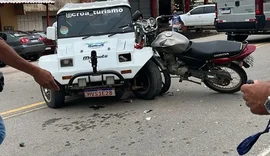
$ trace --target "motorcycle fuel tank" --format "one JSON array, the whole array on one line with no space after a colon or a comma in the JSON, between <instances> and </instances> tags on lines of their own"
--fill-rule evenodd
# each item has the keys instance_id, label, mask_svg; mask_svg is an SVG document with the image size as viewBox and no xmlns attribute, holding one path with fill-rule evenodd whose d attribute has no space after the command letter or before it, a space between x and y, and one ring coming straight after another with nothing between
<instances>
[{"instance_id":1,"label":"motorcycle fuel tank","mask_svg":"<svg viewBox=\"0 0 270 156\"><path fill-rule=\"evenodd\" d=\"M183 35L179 33L171 31L165 31L161 33L160 33L152 43L151 45L152 47L165 53L172 53L170 54L177 53L182 53L187 50L187 49L189 45L189 39L187 38Z\"/></svg>"}]
</instances>

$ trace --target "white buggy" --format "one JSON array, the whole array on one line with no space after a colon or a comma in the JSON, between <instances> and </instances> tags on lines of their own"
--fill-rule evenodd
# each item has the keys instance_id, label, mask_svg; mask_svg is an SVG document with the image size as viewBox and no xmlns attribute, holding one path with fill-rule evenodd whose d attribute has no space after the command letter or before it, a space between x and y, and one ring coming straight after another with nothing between
<instances>
[{"instance_id":1,"label":"white buggy","mask_svg":"<svg viewBox=\"0 0 270 156\"><path fill-rule=\"evenodd\" d=\"M120 98L126 90L131 90L136 97L149 100L154 98L161 93L162 83L161 74L157 65L154 60L152 47L136 48L135 43L135 35L134 26L132 23L132 17L131 8L128 0L116 0L112 1L106 1L87 3L69 3L59 10L57 14L57 27L47 27L47 37L53 40L57 40L57 53L52 55L42 56L39 60L39 66L51 72L61 89L60 91L49 90L41 87L41 91L45 101L49 107L54 108L62 107L65 102L65 97L83 93L86 98L93 97L115 96Z\"/></svg>"}]
</instances>

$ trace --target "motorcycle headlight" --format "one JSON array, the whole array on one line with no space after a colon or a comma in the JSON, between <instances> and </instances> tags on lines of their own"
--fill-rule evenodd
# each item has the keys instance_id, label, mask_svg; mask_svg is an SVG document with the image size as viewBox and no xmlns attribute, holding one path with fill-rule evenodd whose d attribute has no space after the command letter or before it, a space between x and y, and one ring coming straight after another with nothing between
<instances>
[{"instance_id":1,"label":"motorcycle headlight","mask_svg":"<svg viewBox=\"0 0 270 156\"><path fill-rule=\"evenodd\" d=\"M73 59L69 58L70 59L61 59L60 62L60 66L63 67L69 67L73 66Z\"/></svg>"}]
</instances>

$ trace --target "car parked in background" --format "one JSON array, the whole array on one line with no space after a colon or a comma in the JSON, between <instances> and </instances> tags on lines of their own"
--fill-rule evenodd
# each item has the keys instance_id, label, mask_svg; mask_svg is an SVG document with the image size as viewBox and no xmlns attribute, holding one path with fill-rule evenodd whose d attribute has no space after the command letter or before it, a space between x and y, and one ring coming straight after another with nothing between
<instances>
[{"instance_id":1,"label":"car parked in background","mask_svg":"<svg viewBox=\"0 0 270 156\"><path fill-rule=\"evenodd\" d=\"M54 54L55 52L55 50L56 46L54 41L47 38L47 36L45 32L43 31L37 31L33 30L35 31L28 31L28 32L36 35L40 35L42 37L42 41L44 42L46 46L45 51L41 54L43 55Z\"/></svg>"},{"instance_id":2,"label":"car parked in background","mask_svg":"<svg viewBox=\"0 0 270 156\"><path fill-rule=\"evenodd\" d=\"M216 16L215 11L216 11L215 4L208 4L206 5L202 5L195 7L191 10L188 12L184 14L181 14L180 16L186 27L188 27L188 29L204 29L206 28L215 29L215 20Z\"/></svg>"},{"instance_id":3,"label":"car parked in background","mask_svg":"<svg viewBox=\"0 0 270 156\"><path fill-rule=\"evenodd\" d=\"M236 1L226 0L216 0L216 6L217 10L216 15L216 30L219 32L225 32L227 36L227 40L231 40L243 42L247 39L249 35L269 35L270 31L270 0L240 0Z\"/></svg>"},{"instance_id":4,"label":"car parked in background","mask_svg":"<svg viewBox=\"0 0 270 156\"><path fill-rule=\"evenodd\" d=\"M10 46L22 57L28 60L35 61L39 59L41 55L45 50L46 47L41 38L40 35L36 35L32 34L22 31L15 31L11 30L13 31L1 31L0 33L0 37L3 37L1 38L6 39L6 43ZM6 66L5 64L1 62L0 65L2 67Z\"/></svg>"}]
</instances>

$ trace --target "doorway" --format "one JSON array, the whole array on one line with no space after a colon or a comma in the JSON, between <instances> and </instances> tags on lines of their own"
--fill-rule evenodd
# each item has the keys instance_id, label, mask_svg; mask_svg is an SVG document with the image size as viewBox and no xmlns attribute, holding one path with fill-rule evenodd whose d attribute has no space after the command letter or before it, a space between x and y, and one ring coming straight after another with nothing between
<instances>
[{"instance_id":1,"label":"doorway","mask_svg":"<svg viewBox=\"0 0 270 156\"><path fill-rule=\"evenodd\" d=\"M171 15L172 14L171 11L171 0L159 0L159 15Z\"/></svg>"}]
</instances>

